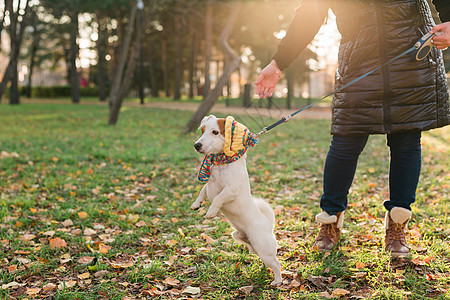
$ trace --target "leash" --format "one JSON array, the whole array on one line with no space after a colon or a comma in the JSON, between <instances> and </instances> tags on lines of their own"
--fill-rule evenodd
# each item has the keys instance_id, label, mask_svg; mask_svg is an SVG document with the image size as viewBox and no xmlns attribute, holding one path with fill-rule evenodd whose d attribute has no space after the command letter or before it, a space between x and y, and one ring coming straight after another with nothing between
<instances>
[{"instance_id":1,"label":"leash","mask_svg":"<svg viewBox=\"0 0 450 300\"><path fill-rule=\"evenodd\" d=\"M384 63L378 67L360 76L353 80L330 93L324 96L318 100L288 115L283 117L278 121L268 126L263 128L257 135L258 136L265 133L279 125L288 122L291 118L310 107L326 98L335 94L339 92L366 77L374 72L391 63L401 57L409 53L413 52L414 58L419 61L425 58L429 53L433 47L432 38L435 34L427 33L420 39L410 48L398 55Z\"/></svg>"}]
</instances>

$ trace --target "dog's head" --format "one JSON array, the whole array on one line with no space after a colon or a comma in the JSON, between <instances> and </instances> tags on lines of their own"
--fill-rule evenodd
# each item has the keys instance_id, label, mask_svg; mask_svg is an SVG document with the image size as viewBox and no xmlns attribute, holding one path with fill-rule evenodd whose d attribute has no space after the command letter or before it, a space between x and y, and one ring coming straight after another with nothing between
<instances>
[{"instance_id":1,"label":"dog's head","mask_svg":"<svg viewBox=\"0 0 450 300\"><path fill-rule=\"evenodd\" d=\"M202 131L202 136L195 142L194 147L197 152L208 155L209 154L219 154L224 152L225 138L225 125L226 119L220 118L210 115L211 116L204 117L199 127Z\"/></svg>"}]
</instances>

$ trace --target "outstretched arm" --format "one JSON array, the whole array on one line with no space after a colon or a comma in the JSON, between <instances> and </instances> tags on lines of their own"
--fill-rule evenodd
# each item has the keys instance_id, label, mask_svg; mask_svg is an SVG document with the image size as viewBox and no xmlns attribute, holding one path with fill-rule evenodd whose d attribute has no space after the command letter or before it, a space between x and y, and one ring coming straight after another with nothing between
<instances>
[{"instance_id":1,"label":"outstretched arm","mask_svg":"<svg viewBox=\"0 0 450 300\"><path fill-rule=\"evenodd\" d=\"M296 13L288 28L286 35L279 43L277 51L273 57L273 59L262 71L258 79L255 83L256 88L256 92L260 97L264 98L272 96L275 87L281 76L281 71L288 67L291 62L297 58L300 53L311 41L317 33L324 21L327 15L329 6L327 1L319 0L304 0L301 6L296 9Z\"/></svg>"}]
</instances>

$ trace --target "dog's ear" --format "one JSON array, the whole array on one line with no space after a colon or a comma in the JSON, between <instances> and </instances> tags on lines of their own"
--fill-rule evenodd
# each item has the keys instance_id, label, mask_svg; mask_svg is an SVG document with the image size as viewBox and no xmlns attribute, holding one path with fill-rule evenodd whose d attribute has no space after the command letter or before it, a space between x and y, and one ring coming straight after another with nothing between
<instances>
[{"instance_id":1,"label":"dog's ear","mask_svg":"<svg viewBox=\"0 0 450 300\"><path fill-rule=\"evenodd\" d=\"M199 128L197 129L201 129L208 120L209 119L213 116L211 115L209 116L205 116L200 123Z\"/></svg>"},{"instance_id":2,"label":"dog's ear","mask_svg":"<svg viewBox=\"0 0 450 300\"><path fill-rule=\"evenodd\" d=\"M218 119L217 120L217 121L221 135L224 136L225 136L225 127L226 119L222 118Z\"/></svg>"}]
</instances>

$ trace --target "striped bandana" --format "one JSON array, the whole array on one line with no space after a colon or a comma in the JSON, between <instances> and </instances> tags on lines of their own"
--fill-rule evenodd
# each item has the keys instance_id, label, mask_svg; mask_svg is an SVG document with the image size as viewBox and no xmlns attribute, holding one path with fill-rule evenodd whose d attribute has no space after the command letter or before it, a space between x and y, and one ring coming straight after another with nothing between
<instances>
[{"instance_id":1,"label":"striped bandana","mask_svg":"<svg viewBox=\"0 0 450 300\"><path fill-rule=\"evenodd\" d=\"M215 154L209 154L205 156L198 174L198 179L202 182L208 183L210 177L212 165L222 165L229 164L238 160L244 155L249 147L253 147L258 144L258 136L248 131L248 138L245 145L245 148L240 150L235 154L231 156L227 156L225 153Z\"/></svg>"}]
</instances>

